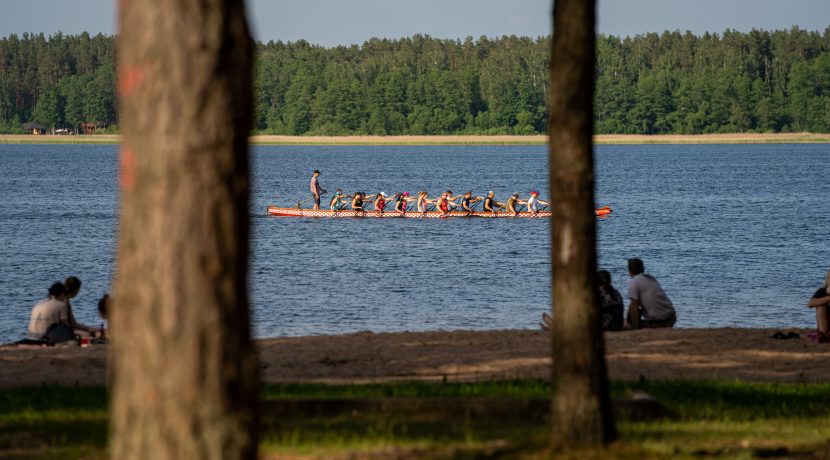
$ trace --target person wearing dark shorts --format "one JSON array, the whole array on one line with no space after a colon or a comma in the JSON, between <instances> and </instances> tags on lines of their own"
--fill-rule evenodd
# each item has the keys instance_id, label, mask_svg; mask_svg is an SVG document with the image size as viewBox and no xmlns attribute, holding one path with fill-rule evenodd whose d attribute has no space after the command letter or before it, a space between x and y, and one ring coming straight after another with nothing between
<instances>
[{"instance_id":1,"label":"person wearing dark shorts","mask_svg":"<svg viewBox=\"0 0 830 460\"><path fill-rule=\"evenodd\" d=\"M318 178L320 174L319 170L314 170L312 177L310 181L310 189L314 203L313 210L320 210L321 193L326 191L320 187Z\"/></svg>"}]
</instances>

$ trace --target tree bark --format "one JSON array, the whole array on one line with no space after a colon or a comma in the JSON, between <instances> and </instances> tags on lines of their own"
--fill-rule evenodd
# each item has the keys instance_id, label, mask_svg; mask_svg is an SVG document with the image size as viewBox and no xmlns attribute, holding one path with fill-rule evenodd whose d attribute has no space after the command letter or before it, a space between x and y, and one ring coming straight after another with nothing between
<instances>
[{"instance_id":1,"label":"tree bark","mask_svg":"<svg viewBox=\"0 0 830 460\"><path fill-rule=\"evenodd\" d=\"M122 137L120 157L121 205L117 269L112 316L111 456L118 459L255 459L257 454L257 366L250 335L247 290L248 235L248 140L252 119L252 43L245 17L243 0L173 0L161 2L119 1L118 71Z\"/></svg>"},{"instance_id":2,"label":"tree bark","mask_svg":"<svg viewBox=\"0 0 830 460\"><path fill-rule=\"evenodd\" d=\"M549 132L551 196L556 209L552 227L553 249L552 253L554 322L552 333L553 376L552 423L554 445L562 446L599 445L612 441L616 435L610 409L602 333L599 318L596 273L594 174L592 145L595 44L595 2L591 0L555 0L553 13L554 29L551 59L551 80Z\"/></svg>"}]
</instances>

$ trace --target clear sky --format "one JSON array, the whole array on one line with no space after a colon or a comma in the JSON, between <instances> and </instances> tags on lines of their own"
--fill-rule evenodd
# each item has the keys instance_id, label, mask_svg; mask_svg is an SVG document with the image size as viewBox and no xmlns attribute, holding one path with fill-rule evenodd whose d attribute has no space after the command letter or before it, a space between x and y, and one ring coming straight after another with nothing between
<instances>
[{"instance_id":1,"label":"clear sky","mask_svg":"<svg viewBox=\"0 0 830 460\"><path fill-rule=\"evenodd\" d=\"M313 43L327 46L360 43L371 37L398 38L420 33L442 38L517 35L540 36L550 32L550 11L553 0L248 0L249 16L257 39L292 41L303 38ZM823 31L830 23L830 0L599 0L598 26L601 33L625 36L667 30L690 30L696 33L707 31L720 32L728 28L747 31L753 28L774 29L788 28L794 25L810 30ZM1 0L0 36L26 32L43 32L48 35L60 31L74 34L82 32L111 34L115 32L115 0Z\"/></svg>"}]
</instances>

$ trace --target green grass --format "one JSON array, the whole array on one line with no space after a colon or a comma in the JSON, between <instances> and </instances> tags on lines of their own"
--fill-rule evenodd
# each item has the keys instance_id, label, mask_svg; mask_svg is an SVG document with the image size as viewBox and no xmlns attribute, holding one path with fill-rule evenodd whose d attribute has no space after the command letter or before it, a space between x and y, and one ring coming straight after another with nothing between
<instances>
[{"instance_id":1,"label":"green grass","mask_svg":"<svg viewBox=\"0 0 830 460\"><path fill-rule=\"evenodd\" d=\"M537 416L522 416L521 412L498 416L474 415L469 411L444 412L432 410L410 412L381 409L391 401L425 403L433 409L461 397L465 404L485 400L484 406L506 398L515 403L548 398L550 391L547 381L521 380L457 384L400 383L369 385L270 385L263 388L262 449L265 456L293 455L326 456L374 452L381 458L405 452L411 458L545 458L553 454L558 458L789 458L830 459L830 384L766 384L717 381L613 382L612 397L621 398L635 391L647 391L677 415L677 419L642 422L618 421L621 439L608 450L552 452L545 446L550 426ZM103 387L41 387L0 390L0 458L106 458L107 426L107 392ZM332 403L336 410L328 412L279 412L279 408L291 402L301 404L310 402L326 407ZM377 401L377 410L351 410L349 404L357 406Z\"/></svg>"}]
</instances>

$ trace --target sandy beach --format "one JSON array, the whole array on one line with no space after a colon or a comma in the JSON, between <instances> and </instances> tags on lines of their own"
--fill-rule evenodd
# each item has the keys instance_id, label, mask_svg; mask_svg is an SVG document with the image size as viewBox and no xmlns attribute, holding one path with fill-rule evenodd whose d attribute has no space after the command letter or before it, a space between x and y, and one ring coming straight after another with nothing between
<instances>
[{"instance_id":1,"label":"sandy beach","mask_svg":"<svg viewBox=\"0 0 830 460\"><path fill-rule=\"evenodd\" d=\"M308 383L371 383L395 381L461 381L527 378L548 378L550 371L549 336L544 332L528 330L498 330L494 331L445 331L402 333L376 333L366 332L338 335L264 339L257 341L262 378L265 383L303 382ZM778 340L768 338L777 330L721 328L701 329L646 330L606 333L607 362L611 379L624 380L720 379L765 382L813 382L830 380L830 344L818 344L806 337L807 330L796 330L802 337L798 339ZM106 383L108 346L100 345L82 348L72 345L52 348L0 347L0 387L48 384L85 385L102 385Z\"/></svg>"},{"instance_id":2,"label":"sandy beach","mask_svg":"<svg viewBox=\"0 0 830 460\"><path fill-rule=\"evenodd\" d=\"M364 136L303 136L255 135L250 138L251 143L257 145L544 145L547 141L547 135L514 136L510 135L448 135ZM593 137L596 144L752 144L797 143L830 143L830 134L796 133L734 133L732 134L664 135L597 135ZM0 135L0 144L116 144L120 142L120 135L110 134L78 135L68 136L46 135Z\"/></svg>"}]
</instances>

